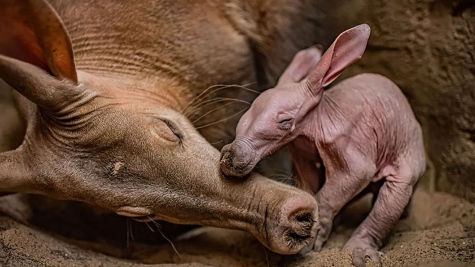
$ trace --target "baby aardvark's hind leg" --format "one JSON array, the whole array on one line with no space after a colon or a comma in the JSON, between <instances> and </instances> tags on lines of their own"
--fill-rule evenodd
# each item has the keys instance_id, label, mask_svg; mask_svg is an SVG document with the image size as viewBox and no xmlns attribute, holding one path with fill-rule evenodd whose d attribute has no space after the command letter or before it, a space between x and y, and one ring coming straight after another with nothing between
<instances>
[{"instance_id":1,"label":"baby aardvark's hind leg","mask_svg":"<svg viewBox=\"0 0 475 267\"><path fill-rule=\"evenodd\" d=\"M384 178L386 180L379 191L377 198L371 211L368 216L355 231L350 239L345 245L345 249L352 251L353 255L353 264L357 267L365 266L365 262L368 257L380 266L380 258L383 254L377 250L381 248L383 240L389 233L393 227L402 215L412 196L414 185L418 177L414 177L408 168L400 167L398 173L392 173Z\"/></svg>"}]
</instances>

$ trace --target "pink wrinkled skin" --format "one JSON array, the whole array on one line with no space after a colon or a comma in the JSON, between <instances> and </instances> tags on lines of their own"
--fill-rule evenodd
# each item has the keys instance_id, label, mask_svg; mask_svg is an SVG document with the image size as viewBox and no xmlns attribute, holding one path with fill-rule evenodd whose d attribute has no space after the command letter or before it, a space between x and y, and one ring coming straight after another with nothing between
<instances>
[{"instance_id":1,"label":"pink wrinkled skin","mask_svg":"<svg viewBox=\"0 0 475 267\"><path fill-rule=\"evenodd\" d=\"M407 210L416 183L425 171L425 155L421 129L406 98L396 84L379 74L361 74L345 80L325 92L325 88L341 74L345 68L362 57L370 34L370 26L363 24L342 33L322 57L320 48L313 47L300 51L282 75L276 87L261 94L243 116L237 127L235 141L221 149L221 169L227 175L242 177L249 173L260 160L286 144L290 147L297 176L296 181L297 186L315 194L319 205L319 232L305 250L320 250L330 234L334 218L347 203L366 193L374 193L372 211L356 230L344 247L353 252L353 265L364 266L368 257L379 265L382 254L379 250L394 225Z\"/></svg>"}]
</instances>

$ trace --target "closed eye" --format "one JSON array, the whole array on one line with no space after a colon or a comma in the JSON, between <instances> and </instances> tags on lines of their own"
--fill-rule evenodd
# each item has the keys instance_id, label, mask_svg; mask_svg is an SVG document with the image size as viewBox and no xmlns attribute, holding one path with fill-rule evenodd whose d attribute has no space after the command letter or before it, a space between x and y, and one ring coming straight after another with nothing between
<instances>
[{"instance_id":1,"label":"closed eye","mask_svg":"<svg viewBox=\"0 0 475 267\"><path fill-rule=\"evenodd\" d=\"M291 129L292 127L293 120L292 118L288 118L286 119L280 120L279 123L279 127L281 130L285 130L286 131Z\"/></svg>"},{"instance_id":2,"label":"closed eye","mask_svg":"<svg viewBox=\"0 0 475 267\"><path fill-rule=\"evenodd\" d=\"M280 121L279 123L282 124L288 123L292 121L292 120L290 117L289 119L285 119Z\"/></svg>"},{"instance_id":3,"label":"closed eye","mask_svg":"<svg viewBox=\"0 0 475 267\"><path fill-rule=\"evenodd\" d=\"M152 122L152 133L161 138L170 141L170 142L182 144L183 139L183 135L178 128L175 123L167 119L159 117L153 117Z\"/></svg>"},{"instance_id":4,"label":"closed eye","mask_svg":"<svg viewBox=\"0 0 475 267\"><path fill-rule=\"evenodd\" d=\"M180 142L183 138L183 136L182 134L172 122L166 119L162 119L165 123L170 129L173 134L178 138L180 139Z\"/></svg>"}]
</instances>

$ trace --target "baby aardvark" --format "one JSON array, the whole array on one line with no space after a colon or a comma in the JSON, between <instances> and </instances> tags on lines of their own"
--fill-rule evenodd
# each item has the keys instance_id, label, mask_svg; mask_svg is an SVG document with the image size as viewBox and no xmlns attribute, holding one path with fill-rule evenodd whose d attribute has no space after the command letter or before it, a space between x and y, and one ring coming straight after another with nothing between
<instances>
[{"instance_id":1,"label":"baby aardvark","mask_svg":"<svg viewBox=\"0 0 475 267\"><path fill-rule=\"evenodd\" d=\"M349 202L361 193L370 192L374 193L372 211L355 231L345 247L353 252L353 265L364 266L367 257L379 264L382 253L378 251L381 247L384 239L402 215L412 196L415 185L425 171L425 156L421 129L406 98L398 87L388 79L376 74L361 74L343 81L327 91L323 89L337 78L345 68L362 57L368 41L371 29L364 23L341 33L322 57L319 48L310 48L299 52L281 77L276 87L262 93L240 120L237 127L235 141L222 149L221 160L221 169L227 175L242 177L249 173L260 160L285 145L289 145L298 177L296 183L300 187L316 195L319 206L319 230L314 241L306 247L319 251L330 234L334 217Z\"/></svg>"}]
</instances>

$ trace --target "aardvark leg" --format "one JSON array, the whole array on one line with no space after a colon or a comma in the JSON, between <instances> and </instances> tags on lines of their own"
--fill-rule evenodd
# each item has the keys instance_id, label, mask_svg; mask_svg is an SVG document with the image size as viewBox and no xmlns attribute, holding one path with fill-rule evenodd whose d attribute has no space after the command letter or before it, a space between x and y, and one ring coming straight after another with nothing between
<instances>
[{"instance_id":1,"label":"aardvark leg","mask_svg":"<svg viewBox=\"0 0 475 267\"><path fill-rule=\"evenodd\" d=\"M317 167L314 161L311 161L306 158L300 157L295 154L293 149L294 148L290 147L291 149L294 167L297 174L293 177L297 187L303 190L308 192L313 195L319 188L324 179L324 176ZM312 250L314 243L314 238L301 250L301 254L305 254Z\"/></svg>"},{"instance_id":2,"label":"aardvark leg","mask_svg":"<svg viewBox=\"0 0 475 267\"><path fill-rule=\"evenodd\" d=\"M389 233L392 228L402 215L411 198L414 184L411 176L395 176L386 176L386 181L381 188L373 207L369 215L356 230L348 242L346 243L345 248L353 252L353 264L358 267L365 266L365 261L368 257L380 266L380 258L383 254L378 251L382 244L383 240Z\"/></svg>"},{"instance_id":3,"label":"aardvark leg","mask_svg":"<svg viewBox=\"0 0 475 267\"><path fill-rule=\"evenodd\" d=\"M349 157L345 159L346 165L343 169L339 164L329 164L326 168L326 180L322 188L317 194L317 202L319 206L319 229L312 247L316 251L320 251L324 243L328 238L331 232L334 218L344 206L366 187L371 181L375 173L375 168L374 164L367 160L359 152L354 153L348 153Z\"/></svg>"}]
</instances>

